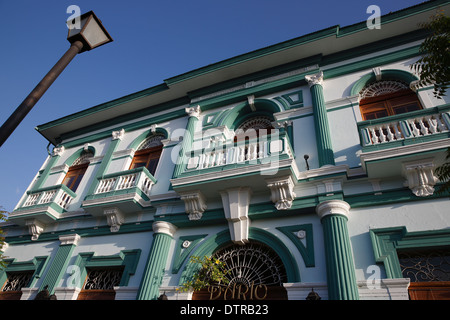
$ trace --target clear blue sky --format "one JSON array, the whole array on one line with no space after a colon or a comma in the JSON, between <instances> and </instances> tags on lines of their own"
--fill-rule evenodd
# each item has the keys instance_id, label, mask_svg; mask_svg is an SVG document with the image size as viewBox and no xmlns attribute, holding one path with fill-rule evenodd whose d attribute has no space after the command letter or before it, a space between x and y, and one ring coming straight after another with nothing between
<instances>
[{"instance_id":1,"label":"clear blue sky","mask_svg":"<svg viewBox=\"0 0 450 320\"><path fill-rule=\"evenodd\" d=\"M68 48L66 20L70 15L66 11L69 5L79 5L82 13L93 10L103 23L113 38L114 42L76 57L0 149L0 206L11 212L47 157L47 142L34 128L39 125L116 98L160 84L166 79L200 67L335 25L345 26L366 20L369 16L366 10L369 5L378 5L384 14L423 2L416 0L353 0L349 1L253 0L131 0L127 1L41 0L0 0L0 40L0 125L4 122Z\"/></svg>"}]
</instances>

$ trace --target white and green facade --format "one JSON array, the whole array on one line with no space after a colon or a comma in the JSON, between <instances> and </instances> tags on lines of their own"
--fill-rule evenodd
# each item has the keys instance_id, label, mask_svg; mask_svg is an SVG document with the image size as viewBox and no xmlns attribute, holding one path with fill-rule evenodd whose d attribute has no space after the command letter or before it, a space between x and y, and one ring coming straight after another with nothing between
<instances>
[{"instance_id":1,"label":"white and green facade","mask_svg":"<svg viewBox=\"0 0 450 320\"><path fill-rule=\"evenodd\" d=\"M427 20L439 7L449 14L449 1L431 1L381 17L381 29L367 29L366 21L345 27L333 27L210 65L166 80L159 85L38 126L36 130L53 144L53 150L2 228L7 232L4 253L7 265L0 273L0 285L4 284L10 274L25 271L31 272L31 278L21 289L21 299L32 299L45 287L60 300L75 300L82 291L89 269L120 268L121 276L114 288L116 300L154 300L164 293L170 299L192 299L192 292L180 293L176 289L196 272L188 262L191 256L209 256L229 245L244 248L256 243L269 247L277 254L284 270L282 284L289 300L304 300L313 289L323 299L407 299L411 280L403 275L398 253L414 249L439 250L450 246L449 194L437 194L440 183L432 171L444 162L446 149L450 146L450 98L435 99L432 87L416 88L417 77L409 66L420 58L419 47L428 33L418 27L418 22ZM361 92L370 85L383 80L404 83L420 100L421 110L365 121L360 109ZM163 146L154 174L144 167L129 169L143 143L153 139ZM71 167L81 162L89 164L75 192L62 183ZM239 140L243 127L253 128L270 122L270 133Z\"/></svg>"}]
</instances>

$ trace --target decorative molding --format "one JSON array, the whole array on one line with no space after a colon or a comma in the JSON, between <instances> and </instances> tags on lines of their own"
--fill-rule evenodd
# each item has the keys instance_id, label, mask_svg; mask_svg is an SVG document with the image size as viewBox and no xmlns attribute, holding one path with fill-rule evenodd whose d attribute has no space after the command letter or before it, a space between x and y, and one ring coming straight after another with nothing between
<instances>
[{"instance_id":1,"label":"decorative molding","mask_svg":"<svg viewBox=\"0 0 450 320\"><path fill-rule=\"evenodd\" d=\"M150 132L155 133L156 133L156 128L159 126L156 124L152 124L150 127Z\"/></svg>"},{"instance_id":2,"label":"decorative molding","mask_svg":"<svg viewBox=\"0 0 450 320\"><path fill-rule=\"evenodd\" d=\"M200 105L198 105L194 107L189 107L185 108L185 112L190 116L188 117L194 117L198 119L200 119L199 118L201 111Z\"/></svg>"},{"instance_id":3,"label":"decorative molding","mask_svg":"<svg viewBox=\"0 0 450 320\"><path fill-rule=\"evenodd\" d=\"M382 77L381 69L380 67L376 67L372 69L373 72L376 78L376 81L380 81Z\"/></svg>"},{"instance_id":4,"label":"decorative molding","mask_svg":"<svg viewBox=\"0 0 450 320\"><path fill-rule=\"evenodd\" d=\"M347 202L340 200L329 200L321 203L316 207L316 213L319 215L320 219L321 219L328 215L342 215L348 218L350 207L350 206Z\"/></svg>"},{"instance_id":5,"label":"decorative molding","mask_svg":"<svg viewBox=\"0 0 450 320\"><path fill-rule=\"evenodd\" d=\"M50 170L50 174L54 174L60 172L62 172L67 173L69 169L69 166L67 164L63 164L61 165L52 167Z\"/></svg>"},{"instance_id":6,"label":"decorative molding","mask_svg":"<svg viewBox=\"0 0 450 320\"><path fill-rule=\"evenodd\" d=\"M180 193L179 192L181 200L183 200L185 204L185 210L188 215L189 213L189 220L200 220L203 213L207 208L206 200L202 193L198 190L196 191Z\"/></svg>"},{"instance_id":7,"label":"decorative molding","mask_svg":"<svg viewBox=\"0 0 450 320\"><path fill-rule=\"evenodd\" d=\"M157 221L152 224L153 233L158 234L160 233L170 235L168 236L173 237L177 229L178 228L174 225L168 222L162 221Z\"/></svg>"},{"instance_id":8,"label":"decorative molding","mask_svg":"<svg viewBox=\"0 0 450 320\"><path fill-rule=\"evenodd\" d=\"M227 219L230 231L231 239L234 243L243 245L249 241L249 227L250 221L248 217L248 212L251 194L251 189L246 187L239 187L225 190L220 192L224 209L226 219Z\"/></svg>"},{"instance_id":9,"label":"decorative molding","mask_svg":"<svg viewBox=\"0 0 450 320\"><path fill-rule=\"evenodd\" d=\"M28 219L25 221L25 225L28 226L29 233L32 237L30 238L34 241L38 239L41 233L43 232L45 225L41 222L36 219Z\"/></svg>"},{"instance_id":10,"label":"decorative molding","mask_svg":"<svg viewBox=\"0 0 450 320\"><path fill-rule=\"evenodd\" d=\"M308 83L309 87L311 87L318 84L319 85L323 85L323 73L321 70L319 73L310 75L307 75L306 74L305 79Z\"/></svg>"},{"instance_id":11,"label":"decorative molding","mask_svg":"<svg viewBox=\"0 0 450 320\"><path fill-rule=\"evenodd\" d=\"M272 179L266 179L267 185L271 191L271 201L274 203L277 210L285 210L290 209L294 200L296 195L293 190L294 188L294 184L291 176L286 176L288 177L284 177Z\"/></svg>"},{"instance_id":12,"label":"decorative molding","mask_svg":"<svg viewBox=\"0 0 450 320\"><path fill-rule=\"evenodd\" d=\"M247 101L252 111L255 112L256 110L255 104L254 103L255 97L256 96L252 95L247 97Z\"/></svg>"},{"instance_id":13,"label":"decorative molding","mask_svg":"<svg viewBox=\"0 0 450 320\"><path fill-rule=\"evenodd\" d=\"M293 121L291 120L276 120L278 121L273 121L272 124L275 129L279 129L283 128L287 129L286 128L293 125Z\"/></svg>"},{"instance_id":14,"label":"decorative molding","mask_svg":"<svg viewBox=\"0 0 450 320\"><path fill-rule=\"evenodd\" d=\"M111 232L115 232L119 231L120 227L124 222L124 217L121 211L116 207L112 207L110 208L106 208L103 213L107 218L107 222L110 227Z\"/></svg>"},{"instance_id":15,"label":"decorative molding","mask_svg":"<svg viewBox=\"0 0 450 320\"><path fill-rule=\"evenodd\" d=\"M63 152L64 154L65 148L64 146L59 146L61 147L56 147L53 149L52 156L62 156Z\"/></svg>"},{"instance_id":16,"label":"decorative molding","mask_svg":"<svg viewBox=\"0 0 450 320\"><path fill-rule=\"evenodd\" d=\"M112 140L118 140L116 139L122 140L122 139L124 136L125 131L126 130L122 129L118 131L112 131Z\"/></svg>"},{"instance_id":17,"label":"decorative molding","mask_svg":"<svg viewBox=\"0 0 450 320\"><path fill-rule=\"evenodd\" d=\"M424 197L433 195L434 191L434 186L439 179L434 175L434 170L435 166L432 159L429 158L411 162L403 162L404 173L406 176L405 186L409 187L415 196L419 197Z\"/></svg>"},{"instance_id":18,"label":"decorative molding","mask_svg":"<svg viewBox=\"0 0 450 320\"><path fill-rule=\"evenodd\" d=\"M78 245L79 241L82 238L77 234L68 234L64 235L60 235L59 237L60 245Z\"/></svg>"}]
</instances>

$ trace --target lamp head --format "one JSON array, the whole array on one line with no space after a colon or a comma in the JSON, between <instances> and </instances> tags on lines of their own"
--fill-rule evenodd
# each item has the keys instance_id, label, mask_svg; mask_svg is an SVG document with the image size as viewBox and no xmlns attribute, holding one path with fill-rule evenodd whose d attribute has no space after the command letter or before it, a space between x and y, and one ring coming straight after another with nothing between
<instances>
[{"instance_id":1,"label":"lamp head","mask_svg":"<svg viewBox=\"0 0 450 320\"><path fill-rule=\"evenodd\" d=\"M89 11L71 20L67 21L69 27L68 40L71 44L76 41L80 41L83 43L83 47L80 52L88 51L95 48L105 44L113 41L113 40L102 24L101 20L97 18L93 11ZM74 23L72 22L77 19L79 19L79 23Z\"/></svg>"}]
</instances>

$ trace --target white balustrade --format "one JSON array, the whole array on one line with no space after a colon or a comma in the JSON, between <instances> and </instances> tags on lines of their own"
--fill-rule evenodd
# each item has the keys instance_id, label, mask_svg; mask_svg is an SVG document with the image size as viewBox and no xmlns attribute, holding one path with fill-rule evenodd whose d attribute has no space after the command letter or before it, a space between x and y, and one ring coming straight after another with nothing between
<instances>
[{"instance_id":1,"label":"white balustrade","mask_svg":"<svg viewBox=\"0 0 450 320\"><path fill-rule=\"evenodd\" d=\"M195 151L193 157L188 164L188 170L196 169L198 170L232 164L238 164L243 163L256 164L258 160L259 160L269 157L269 146L270 142L266 139L259 139L261 140L247 141L243 141L226 145L219 145L214 148L208 148ZM272 141L277 141L286 139L285 135L279 138L270 140ZM286 150L282 150L281 153L286 152Z\"/></svg>"},{"instance_id":2,"label":"white balustrade","mask_svg":"<svg viewBox=\"0 0 450 320\"><path fill-rule=\"evenodd\" d=\"M364 138L364 145L373 145L402 140L406 139L431 135L450 131L450 125L447 119L449 114L441 113L438 114L428 115L415 117L410 119L395 121L368 126L362 129L362 133Z\"/></svg>"},{"instance_id":3,"label":"white balustrade","mask_svg":"<svg viewBox=\"0 0 450 320\"><path fill-rule=\"evenodd\" d=\"M125 172L114 177L102 179L100 181L95 194L98 194L123 190L137 187L142 190L145 194L150 195L151 186L155 183L143 170L135 172L129 173Z\"/></svg>"},{"instance_id":4,"label":"white balustrade","mask_svg":"<svg viewBox=\"0 0 450 320\"><path fill-rule=\"evenodd\" d=\"M26 201L23 206L25 207L35 205L37 202L41 194L39 193L35 194L31 194L28 196Z\"/></svg>"},{"instance_id":5,"label":"white balustrade","mask_svg":"<svg viewBox=\"0 0 450 320\"><path fill-rule=\"evenodd\" d=\"M55 189L43 191L35 193L28 195L27 199L23 205L23 207L28 207L36 205L42 205L49 204L53 202L55 203L64 209L67 209L73 198L74 197L64 190L62 186L55 186Z\"/></svg>"}]
</instances>

